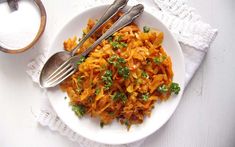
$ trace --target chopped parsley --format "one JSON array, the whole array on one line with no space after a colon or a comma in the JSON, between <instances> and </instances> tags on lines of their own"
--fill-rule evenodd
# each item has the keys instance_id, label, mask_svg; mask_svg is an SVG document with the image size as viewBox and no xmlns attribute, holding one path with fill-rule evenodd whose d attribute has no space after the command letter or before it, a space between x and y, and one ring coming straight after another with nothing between
<instances>
[{"instance_id":1,"label":"chopped parsley","mask_svg":"<svg viewBox=\"0 0 235 147\"><path fill-rule=\"evenodd\" d=\"M119 67L118 70L118 74L124 78L124 79L128 79L128 78L130 74L130 69L127 67Z\"/></svg>"},{"instance_id":2,"label":"chopped parsley","mask_svg":"<svg viewBox=\"0 0 235 147\"><path fill-rule=\"evenodd\" d=\"M120 57L118 59L117 57L117 62L120 63L126 63L125 59Z\"/></svg>"},{"instance_id":3,"label":"chopped parsley","mask_svg":"<svg viewBox=\"0 0 235 147\"><path fill-rule=\"evenodd\" d=\"M149 78L149 76L147 72L143 71L141 75L141 76L145 78Z\"/></svg>"},{"instance_id":4,"label":"chopped parsley","mask_svg":"<svg viewBox=\"0 0 235 147\"><path fill-rule=\"evenodd\" d=\"M149 97L149 93L146 93L142 95L142 99L145 101L147 101Z\"/></svg>"},{"instance_id":5,"label":"chopped parsley","mask_svg":"<svg viewBox=\"0 0 235 147\"><path fill-rule=\"evenodd\" d=\"M157 92L163 93L170 92L176 94L178 94L179 93L181 89L178 83L173 83L175 82L171 83L171 85L169 86L167 86L164 84L160 86L159 86L157 90L159 91Z\"/></svg>"},{"instance_id":6,"label":"chopped parsley","mask_svg":"<svg viewBox=\"0 0 235 147\"><path fill-rule=\"evenodd\" d=\"M171 93L178 94L180 90L179 84L177 83L173 83L170 85L170 89Z\"/></svg>"},{"instance_id":7,"label":"chopped parsley","mask_svg":"<svg viewBox=\"0 0 235 147\"><path fill-rule=\"evenodd\" d=\"M114 64L117 57L116 55L112 55L109 59L108 57L108 61L110 64Z\"/></svg>"},{"instance_id":8,"label":"chopped parsley","mask_svg":"<svg viewBox=\"0 0 235 147\"><path fill-rule=\"evenodd\" d=\"M128 46L127 43L122 42L119 44L123 47L127 47Z\"/></svg>"},{"instance_id":9,"label":"chopped parsley","mask_svg":"<svg viewBox=\"0 0 235 147\"><path fill-rule=\"evenodd\" d=\"M100 122L100 127L103 128L104 126L104 122Z\"/></svg>"},{"instance_id":10,"label":"chopped parsley","mask_svg":"<svg viewBox=\"0 0 235 147\"><path fill-rule=\"evenodd\" d=\"M78 76L77 81L79 83L81 83L84 77L85 76Z\"/></svg>"},{"instance_id":11,"label":"chopped parsley","mask_svg":"<svg viewBox=\"0 0 235 147\"><path fill-rule=\"evenodd\" d=\"M111 87L113 83L112 76L112 71L108 70L107 69L102 77L102 80L105 84L104 88L106 89L104 90L107 90Z\"/></svg>"},{"instance_id":12,"label":"chopped parsley","mask_svg":"<svg viewBox=\"0 0 235 147\"><path fill-rule=\"evenodd\" d=\"M113 38L111 35L109 38L108 36L108 41L111 42L112 42Z\"/></svg>"},{"instance_id":13,"label":"chopped parsley","mask_svg":"<svg viewBox=\"0 0 235 147\"><path fill-rule=\"evenodd\" d=\"M117 56L118 55L112 55L109 59L108 57L108 61L111 65L112 64L116 67L120 67L122 63L126 63L125 59Z\"/></svg>"},{"instance_id":14,"label":"chopped parsley","mask_svg":"<svg viewBox=\"0 0 235 147\"><path fill-rule=\"evenodd\" d=\"M125 119L124 123L128 128L130 125L130 124L129 120Z\"/></svg>"},{"instance_id":15,"label":"chopped parsley","mask_svg":"<svg viewBox=\"0 0 235 147\"><path fill-rule=\"evenodd\" d=\"M112 100L114 101L116 101L121 100L124 104L127 100L127 97L125 93L121 92L117 91L119 92L115 92L113 96L112 94Z\"/></svg>"},{"instance_id":16,"label":"chopped parsley","mask_svg":"<svg viewBox=\"0 0 235 147\"><path fill-rule=\"evenodd\" d=\"M143 29L144 33L148 33L150 31L150 27L146 26L144 26Z\"/></svg>"},{"instance_id":17,"label":"chopped parsley","mask_svg":"<svg viewBox=\"0 0 235 147\"><path fill-rule=\"evenodd\" d=\"M127 44L125 42L121 42L122 38L122 36L118 36L113 42L113 37L109 37L108 40L115 50L116 49L126 47L127 47Z\"/></svg>"},{"instance_id":18,"label":"chopped parsley","mask_svg":"<svg viewBox=\"0 0 235 147\"><path fill-rule=\"evenodd\" d=\"M101 90L97 88L95 91L95 95L98 95L99 94Z\"/></svg>"},{"instance_id":19,"label":"chopped parsley","mask_svg":"<svg viewBox=\"0 0 235 147\"><path fill-rule=\"evenodd\" d=\"M114 41L115 42L110 42L110 44L114 47L112 48L116 49L120 48L120 44L118 42Z\"/></svg>"},{"instance_id":20,"label":"chopped parsley","mask_svg":"<svg viewBox=\"0 0 235 147\"><path fill-rule=\"evenodd\" d=\"M117 42L121 41L123 36L121 35L117 37L116 41L119 41Z\"/></svg>"},{"instance_id":21,"label":"chopped parsley","mask_svg":"<svg viewBox=\"0 0 235 147\"><path fill-rule=\"evenodd\" d=\"M152 60L157 64L159 64L163 62L167 57L166 56L162 56L160 57L156 57Z\"/></svg>"},{"instance_id":22,"label":"chopped parsley","mask_svg":"<svg viewBox=\"0 0 235 147\"><path fill-rule=\"evenodd\" d=\"M114 115L114 111L109 111L111 112L108 112L109 115Z\"/></svg>"},{"instance_id":23,"label":"chopped parsley","mask_svg":"<svg viewBox=\"0 0 235 147\"><path fill-rule=\"evenodd\" d=\"M72 112L73 110L78 117L82 117L86 112L86 110L85 106L81 105L75 105L77 104L73 105L72 106Z\"/></svg>"},{"instance_id":24,"label":"chopped parsley","mask_svg":"<svg viewBox=\"0 0 235 147\"><path fill-rule=\"evenodd\" d=\"M86 57L85 56L81 56L78 62L76 63L79 65L83 63L85 61Z\"/></svg>"},{"instance_id":25,"label":"chopped parsley","mask_svg":"<svg viewBox=\"0 0 235 147\"><path fill-rule=\"evenodd\" d=\"M116 67L118 71L118 74L124 78L125 79L127 79L129 77L130 73L130 69L127 67L123 65L126 63L126 60L123 58L116 56L118 55L114 55L112 56L109 58L108 57L108 61L109 63L114 65L114 67Z\"/></svg>"},{"instance_id":26,"label":"chopped parsley","mask_svg":"<svg viewBox=\"0 0 235 147\"><path fill-rule=\"evenodd\" d=\"M160 86L159 86L157 90L161 93L165 93L168 92L168 87L164 84Z\"/></svg>"}]
</instances>

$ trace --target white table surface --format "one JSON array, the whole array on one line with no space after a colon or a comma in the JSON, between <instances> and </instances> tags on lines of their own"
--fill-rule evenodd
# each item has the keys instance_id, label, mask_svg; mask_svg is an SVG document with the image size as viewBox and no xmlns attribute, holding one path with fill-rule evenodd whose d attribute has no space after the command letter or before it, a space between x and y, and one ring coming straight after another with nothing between
<instances>
[{"instance_id":1,"label":"white table surface","mask_svg":"<svg viewBox=\"0 0 235 147\"><path fill-rule=\"evenodd\" d=\"M144 143L144 147L235 147L235 57L235 21L234 17L235 13L235 0L189 0L190 5L194 6L202 17L213 26L219 29L219 34L210 49L202 65L188 86L177 110L167 124L158 131L149 137ZM25 72L27 63L35 57L47 44L58 29L60 25L64 23L70 14L76 14L77 10L76 0L57 0L56 2L51 0L43 0L48 14L48 22L46 31L36 48L18 55L11 55L0 53L0 147L13 147L17 146L32 147L49 147L53 146L60 147L78 147L77 143L69 141L68 139L37 124L34 117L33 113L39 109L42 94L40 90L31 80ZM152 3L146 0L148 4Z\"/></svg>"}]
</instances>

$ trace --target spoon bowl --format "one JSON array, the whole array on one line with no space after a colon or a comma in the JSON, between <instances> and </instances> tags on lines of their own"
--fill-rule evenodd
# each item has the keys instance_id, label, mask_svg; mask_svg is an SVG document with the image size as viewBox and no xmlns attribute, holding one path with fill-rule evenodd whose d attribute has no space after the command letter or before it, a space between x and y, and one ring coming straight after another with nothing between
<instances>
[{"instance_id":1,"label":"spoon bowl","mask_svg":"<svg viewBox=\"0 0 235 147\"><path fill-rule=\"evenodd\" d=\"M58 52L53 55L48 59L44 65L40 75L39 82L41 87L47 87L46 79L57 69L67 60L71 57L71 53L66 51L61 51L59 52Z\"/></svg>"},{"instance_id":2,"label":"spoon bowl","mask_svg":"<svg viewBox=\"0 0 235 147\"><path fill-rule=\"evenodd\" d=\"M50 57L46 63L45 64L40 74L40 78L39 82L41 87L49 87L46 82L49 76L57 69L67 60L76 54L77 51L88 38L105 23L110 19L118 12L123 8L125 7L128 1L129 0L115 0L108 8L103 15L95 25L90 31L89 33L85 35L85 36L79 43L71 52L63 51L56 53Z\"/></svg>"}]
</instances>

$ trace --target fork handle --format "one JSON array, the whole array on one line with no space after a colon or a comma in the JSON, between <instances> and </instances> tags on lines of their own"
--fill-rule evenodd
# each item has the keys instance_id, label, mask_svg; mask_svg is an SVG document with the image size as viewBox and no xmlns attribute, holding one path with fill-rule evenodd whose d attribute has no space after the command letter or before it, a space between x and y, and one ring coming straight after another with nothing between
<instances>
[{"instance_id":1,"label":"fork handle","mask_svg":"<svg viewBox=\"0 0 235 147\"><path fill-rule=\"evenodd\" d=\"M74 56L77 51L88 38L95 32L105 23L119 11L126 6L126 5L128 1L129 0L115 0L108 8L103 15L98 21L95 25L88 33L79 43L72 51L71 54L71 56Z\"/></svg>"},{"instance_id":2,"label":"fork handle","mask_svg":"<svg viewBox=\"0 0 235 147\"><path fill-rule=\"evenodd\" d=\"M135 19L139 16L140 16L144 9L144 6L142 4L138 4L138 5L133 6L130 10L118 19L102 36L97 40L85 51L81 54L78 56L82 55L83 56L87 56L96 46L100 44L102 40L106 39L117 31L129 24Z\"/></svg>"}]
</instances>

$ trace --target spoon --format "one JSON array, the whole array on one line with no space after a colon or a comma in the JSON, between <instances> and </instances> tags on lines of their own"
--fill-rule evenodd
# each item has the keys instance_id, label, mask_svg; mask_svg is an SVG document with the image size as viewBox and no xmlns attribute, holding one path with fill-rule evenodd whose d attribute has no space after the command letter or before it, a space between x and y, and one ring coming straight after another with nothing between
<instances>
[{"instance_id":1,"label":"spoon","mask_svg":"<svg viewBox=\"0 0 235 147\"><path fill-rule=\"evenodd\" d=\"M41 71L40 75L40 79L44 79L48 77L61 65L67 60L73 56L74 56L77 51L88 38L105 23L118 12L123 8L125 7L128 1L129 0L115 0L108 8L103 15L95 25L89 32L89 33L85 35L85 36L79 43L71 52L65 51L61 51L56 53L49 58L44 65Z\"/></svg>"},{"instance_id":2,"label":"spoon","mask_svg":"<svg viewBox=\"0 0 235 147\"><path fill-rule=\"evenodd\" d=\"M70 58L65 62L58 68L48 77L45 78L41 76L39 82L41 86L45 88L54 87L62 82L67 78L77 71L78 67L78 60L79 62L81 58L84 57L88 56L89 53L94 50L96 46L100 44L102 40L106 39L117 31L126 26L132 22L138 17L141 15L144 9L144 6L140 4L134 6L133 7L116 21L102 36L98 39L88 48L82 53L78 55L76 55Z\"/></svg>"}]
</instances>

